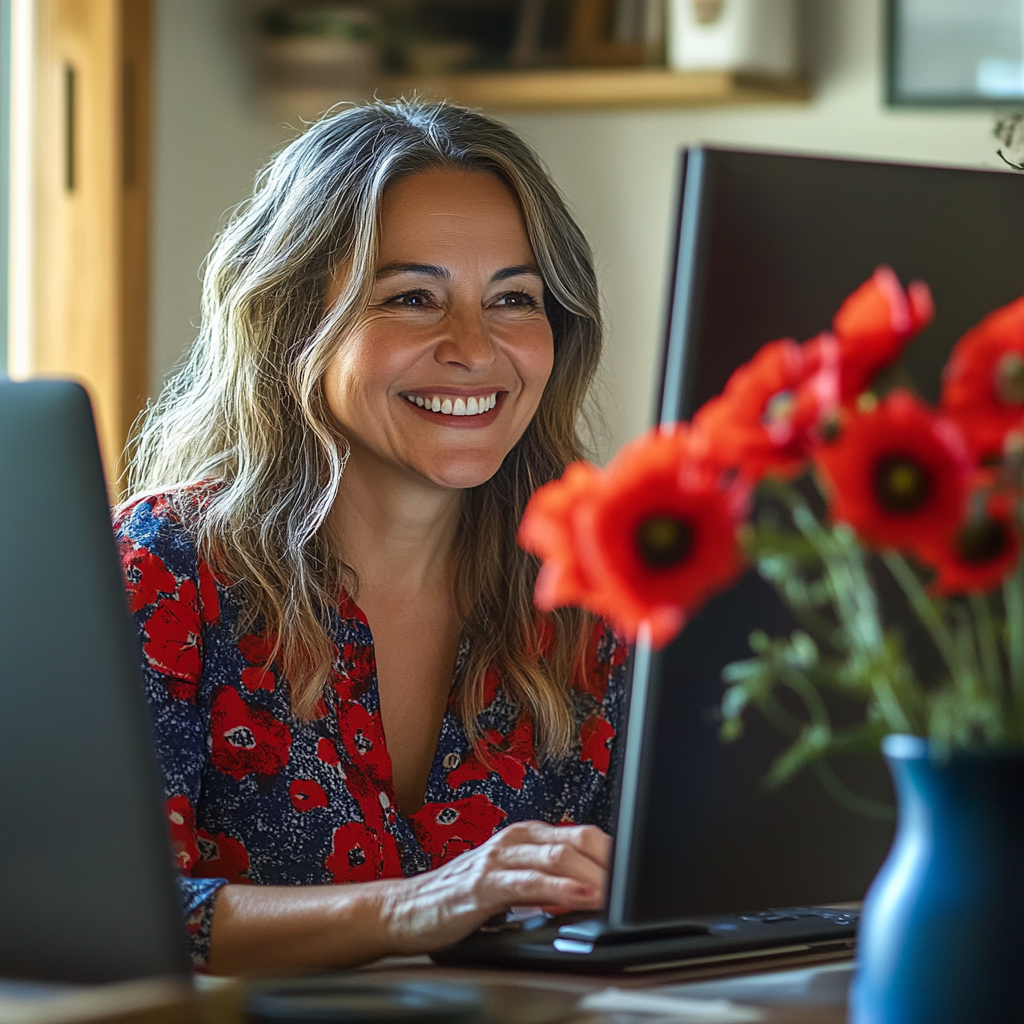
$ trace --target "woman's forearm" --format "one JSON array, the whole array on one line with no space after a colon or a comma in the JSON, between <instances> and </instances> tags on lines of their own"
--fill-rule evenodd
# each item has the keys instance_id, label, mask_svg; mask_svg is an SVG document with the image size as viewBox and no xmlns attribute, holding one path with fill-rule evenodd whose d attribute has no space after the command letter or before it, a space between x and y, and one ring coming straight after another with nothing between
<instances>
[{"instance_id":1,"label":"woman's forearm","mask_svg":"<svg viewBox=\"0 0 1024 1024\"><path fill-rule=\"evenodd\" d=\"M210 973L225 975L266 975L357 966L393 953L383 920L388 882L369 882L346 885L274 886L230 884L221 888L216 898L208 966Z\"/></svg>"},{"instance_id":2,"label":"woman's forearm","mask_svg":"<svg viewBox=\"0 0 1024 1024\"><path fill-rule=\"evenodd\" d=\"M214 909L209 970L215 974L262 975L353 967L389 955L427 953L464 938L492 915L518 903L533 906L555 906L570 910L596 910L603 906L611 839L593 826L555 826L541 822L521 822L505 827L481 846L464 853L437 869L414 876L343 885L292 886L226 885L219 890Z\"/></svg>"}]
</instances>

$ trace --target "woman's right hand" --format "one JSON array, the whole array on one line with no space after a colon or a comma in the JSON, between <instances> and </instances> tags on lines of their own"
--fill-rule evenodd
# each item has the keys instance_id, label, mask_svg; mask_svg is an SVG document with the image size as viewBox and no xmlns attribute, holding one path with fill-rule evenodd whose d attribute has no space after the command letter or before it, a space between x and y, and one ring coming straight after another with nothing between
<instances>
[{"instance_id":1,"label":"woman's right hand","mask_svg":"<svg viewBox=\"0 0 1024 1024\"><path fill-rule=\"evenodd\" d=\"M387 946L396 954L406 955L430 952L464 938L492 916L517 905L550 907L565 910L600 910L604 904L611 847L611 838L595 826L558 826L532 821L509 825L479 847L461 855L440 868L414 877L370 883L381 887L381 921Z\"/></svg>"}]
</instances>

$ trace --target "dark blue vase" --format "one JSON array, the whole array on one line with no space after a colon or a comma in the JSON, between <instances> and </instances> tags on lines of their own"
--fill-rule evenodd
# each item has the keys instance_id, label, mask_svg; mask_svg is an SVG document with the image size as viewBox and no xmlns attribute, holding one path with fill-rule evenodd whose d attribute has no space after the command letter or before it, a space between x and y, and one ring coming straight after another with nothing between
<instances>
[{"instance_id":1,"label":"dark blue vase","mask_svg":"<svg viewBox=\"0 0 1024 1024\"><path fill-rule=\"evenodd\" d=\"M1024 751L958 751L945 760L932 760L926 740L894 734L885 738L882 748L895 782L899 813L895 841L865 900L858 938L857 970L850 998L852 1024L948 1024L1024 1022Z\"/></svg>"}]
</instances>

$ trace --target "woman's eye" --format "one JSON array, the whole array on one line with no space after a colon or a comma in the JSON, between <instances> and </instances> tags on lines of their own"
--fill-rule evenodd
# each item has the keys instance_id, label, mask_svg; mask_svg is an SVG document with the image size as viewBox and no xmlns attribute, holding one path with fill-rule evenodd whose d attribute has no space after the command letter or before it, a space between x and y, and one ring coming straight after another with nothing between
<instances>
[{"instance_id":1,"label":"woman's eye","mask_svg":"<svg viewBox=\"0 0 1024 1024\"><path fill-rule=\"evenodd\" d=\"M429 292L422 290L416 290L398 294L386 300L385 304L409 308L417 308L427 306L431 304L433 299Z\"/></svg>"},{"instance_id":2,"label":"woman's eye","mask_svg":"<svg viewBox=\"0 0 1024 1024\"><path fill-rule=\"evenodd\" d=\"M537 306L537 300L529 293L521 291L507 293L500 298L496 304L505 306L533 308Z\"/></svg>"}]
</instances>

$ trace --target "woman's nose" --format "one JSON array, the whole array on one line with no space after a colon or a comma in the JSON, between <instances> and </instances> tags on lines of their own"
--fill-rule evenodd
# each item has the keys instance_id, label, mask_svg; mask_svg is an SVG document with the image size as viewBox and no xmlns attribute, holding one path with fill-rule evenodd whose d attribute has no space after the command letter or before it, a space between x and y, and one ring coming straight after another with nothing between
<instances>
[{"instance_id":1,"label":"woman's nose","mask_svg":"<svg viewBox=\"0 0 1024 1024\"><path fill-rule=\"evenodd\" d=\"M457 364L469 370L484 369L492 363L495 357L495 348L489 325L479 309L454 311L446 318L444 332L435 349L435 359L446 364Z\"/></svg>"}]
</instances>

